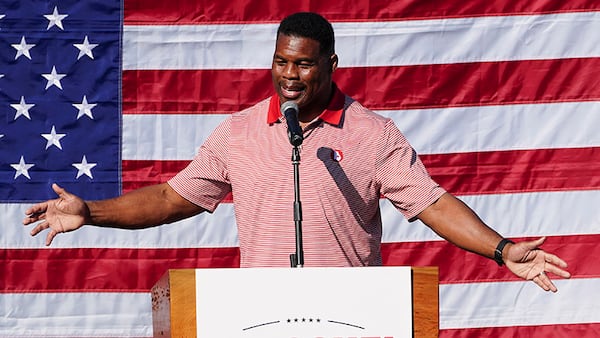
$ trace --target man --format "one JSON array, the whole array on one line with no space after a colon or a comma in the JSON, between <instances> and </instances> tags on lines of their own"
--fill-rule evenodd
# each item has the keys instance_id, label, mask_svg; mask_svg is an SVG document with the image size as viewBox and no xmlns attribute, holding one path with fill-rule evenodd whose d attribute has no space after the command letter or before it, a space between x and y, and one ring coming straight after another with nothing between
<instances>
[{"instance_id":1,"label":"man","mask_svg":"<svg viewBox=\"0 0 600 338\"><path fill-rule=\"evenodd\" d=\"M289 266L288 256L295 248L292 206L293 178L290 158L292 148L288 140L286 122L280 111L280 105L293 100L299 107L299 120L304 138L300 170L303 211L303 235L306 266L353 266L380 265L381 223L379 200L382 195L410 220L419 219L442 237L462 248L496 260L521 278L532 280L543 289L555 292L556 288L545 271L569 279L565 261L538 248L545 238L515 244L505 239L482 222L472 210L433 181L413 149L391 120L375 114L341 92L331 79L339 61L334 49L334 34L331 24L315 13L298 13L283 19L278 30L272 65L272 75L275 95L241 112L231 115L211 134L189 166L166 183L143 188L112 199L97 201L84 201L56 185L52 185L59 198L34 205L26 211L25 225L41 221L30 233L34 235L49 228L46 244L50 245L56 234L76 230L85 224L107 227L138 229L174 222L206 211L212 212L227 193L233 192L242 267Z\"/></svg>"}]
</instances>

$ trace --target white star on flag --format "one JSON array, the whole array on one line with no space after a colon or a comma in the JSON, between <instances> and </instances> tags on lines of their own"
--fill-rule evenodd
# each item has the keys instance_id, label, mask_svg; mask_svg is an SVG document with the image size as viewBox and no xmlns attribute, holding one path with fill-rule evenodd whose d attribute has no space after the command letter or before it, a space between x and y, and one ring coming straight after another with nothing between
<instances>
[{"instance_id":1,"label":"white star on flag","mask_svg":"<svg viewBox=\"0 0 600 338\"><path fill-rule=\"evenodd\" d=\"M93 178L91 171L91 169L97 165L97 163L88 163L85 155L84 155L81 163L73 163L72 165L79 170L78 171L76 178L77 179L84 174L90 178L94 179Z\"/></svg>"},{"instance_id":2,"label":"white star on flag","mask_svg":"<svg viewBox=\"0 0 600 338\"><path fill-rule=\"evenodd\" d=\"M58 74L54 65L50 74L42 74L43 77L48 81L46 86L45 88L46 90L50 87L54 85L55 86L62 90L62 86L60 82L60 80L66 76L66 74Z\"/></svg>"},{"instance_id":3,"label":"white star on flag","mask_svg":"<svg viewBox=\"0 0 600 338\"><path fill-rule=\"evenodd\" d=\"M82 44L73 44L78 50L79 48L79 53L77 58L78 60L86 54L89 58L94 59L94 57L92 51L93 49L99 45L97 44L90 44L87 36L86 35Z\"/></svg>"},{"instance_id":4,"label":"white star on flag","mask_svg":"<svg viewBox=\"0 0 600 338\"><path fill-rule=\"evenodd\" d=\"M77 119L81 118L83 115L87 115L90 119L94 119L93 115L92 114L92 109L98 104L92 104L88 103L86 96L84 94L81 104L71 104L79 110L78 112Z\"/></svg>"},{"instance_id":5,"label":"white star on flag","mask_svg":"<svg viewBox=\"0 0 600 338\"><path fill-rule=\"evenodd\" d=\"M62 23L62 20L68 16L67 14L59 14L57 8L57 6L55 6L52 14L44 15L45 18L49 20L48 27L47 25L47 30L56 25L58 27L62 30L64 30Z\"/></svg>"},{"instance_id":6,"label":"white star on flag","mask_svg":"<svg viewBox=\"0 0 600 338\"><path fill-rule=\"evenodd\" d=\"M62 138L66 136L66 134L57 134L56 131L55 126L52 126L52 128L50 134L41 134L41 136L45 138L47 140L46 149L54 145L55 146L62 150L62 147L60 141Z\"/></svg>"},{"instance_id":7,"label":"white star on flag","mask_svg":"<svg viewBox=\"0 0 600 338\"><path fill-rule=\"evenodd\" d=\"M33 164L28 164L24 161L24 157L22 155L18 164L11 164L11 167L16 170L14 178L15 179L22 175L28 178L29 179L31 179L28 172L29 169L35 165Z\"/></svg>"},{"instance_id":8,"label":"white star on flag","mask_svg":"<svg viewBox=\"0 0 600 338\"><path fill-rule=\"evenodd\" d=\"M32 59L29 50L37 45L33 44L27 44L24 36L22 36L22 38L19 44L12 44L11 46L17 50L16 57L15 55L15 60L19 58L20 56L24 56L31 60Z\"/></svg>"},{"instance_id":9,"label":"white star on flag","mask_svg":"<svg viewBox=\"0 0 600 338\"><path fill-rule=\"evenodd\" d=\"M24 115L27 119L31 120L31 118L29 114L29 109L35 106L35 104L27 104L23 96L21 96L20 103L16 104L11 104L11 107L15 109L16 113L14 119L15 120L19 117Z\"/></svg>"}]
</instances>

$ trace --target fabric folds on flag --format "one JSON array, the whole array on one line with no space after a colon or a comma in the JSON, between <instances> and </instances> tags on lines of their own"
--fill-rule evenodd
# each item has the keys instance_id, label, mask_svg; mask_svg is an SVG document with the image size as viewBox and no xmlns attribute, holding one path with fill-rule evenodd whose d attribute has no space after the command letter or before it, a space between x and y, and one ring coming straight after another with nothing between
<instances>
[{"instance_id":1,"label":"fabric folds on flag","mask_svg":"<svg viewBox=\"0 0 600 338\"><path fill-rule=\"evenodd\" d=\"M50 248L44 247L44 234L31 238L21 224L24 211L32 202L55 197L50 184L57 183L87 199L108 198L146 185L164 182L187 164L203 141L223 118L272 94L270 67L277 24L285 15L306 10L317 11L333 22L340 65L334 76L339 87L366 106L393 119L419 153L435 180L475 209L484 221L509 238L520 240L547 236L544 248L566 259L574 278L555 281L560 292L548 295L531 282L521 281L492 261L449 245L419 222L409 223L386 200L381 201L384 230L382 250L385 265L439 266L440 276L440 337L596 337L600 335L600 308L594 296L600 288L600 207L600 132L600 3L587 1L471 1L401 1L390 3L373 1L284 3L273 1L162 1L156 0L28 2L7 0L0 3L0 221L0 337L152 337L150 288L168 268L239 267L237 232L230 199L225 200L212 215L202 215L166 226L137 231L85 227L73 233L58 236Z\"/></svg>"}]
</instances>

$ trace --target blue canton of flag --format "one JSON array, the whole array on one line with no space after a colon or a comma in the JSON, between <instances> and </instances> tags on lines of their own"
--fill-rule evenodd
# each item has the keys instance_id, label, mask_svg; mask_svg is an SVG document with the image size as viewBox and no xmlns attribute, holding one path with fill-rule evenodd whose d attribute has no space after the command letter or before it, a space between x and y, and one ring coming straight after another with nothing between
<instances>
[{"instance_id":1,"label":"blue canton of flag","mask_svg":"<svg viewBox=\"0 0 600 338\"><path fill-rule=\"evenodd\" d=\"M121 3L115 0L95 1L3 1L0 7L0 201L36 201L56 197L50 186L55 182L85 199L97 199L119 195L121 178L120 137L121 122L119 101L121 71L120 66Z\"/></svg>"}]
</instances>

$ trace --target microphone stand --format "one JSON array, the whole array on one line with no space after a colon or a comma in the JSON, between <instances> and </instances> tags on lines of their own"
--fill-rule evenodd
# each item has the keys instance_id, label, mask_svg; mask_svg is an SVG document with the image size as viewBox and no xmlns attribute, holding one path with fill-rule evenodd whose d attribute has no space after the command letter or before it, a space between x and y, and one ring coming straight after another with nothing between
<instances>
[{"instance_id":1,"label":"microphone stand","mask_svg":"<svg viewBox=\"0 0 600 338\"><path fill-rule=\"evenodd\" d=\"M304 257L302 237L302 212L300 199L299 176L300 152L299 147L295 145L292 152L292 161L294 172L294 202L293 207L295 226L296 248L296 252L290 255L290 259L291 267L296 268L296 267L301 268L304 264Z\"/></svg>"}]
</instances>

